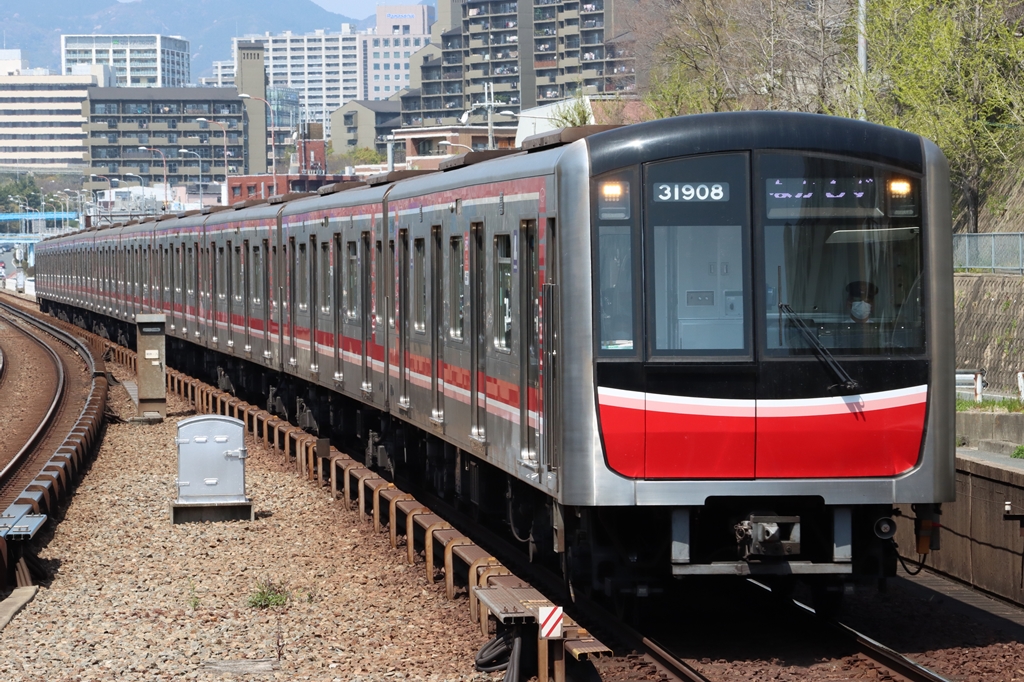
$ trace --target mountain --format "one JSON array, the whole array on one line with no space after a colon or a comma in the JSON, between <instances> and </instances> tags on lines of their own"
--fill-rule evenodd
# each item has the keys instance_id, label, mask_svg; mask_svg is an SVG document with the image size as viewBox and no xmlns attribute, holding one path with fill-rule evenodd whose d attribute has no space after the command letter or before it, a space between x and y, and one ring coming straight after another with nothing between
<instances>
[{"instance_id":1,"label":"mountain","mask_svg":"<svg viewBox=\"0 0 1024 682\"><path fill-rule=\"evenodd\" d=\"M231 37L253 33L291 31L302 34L319 28L338 32L342 23L350 23L359 29L374 26L374 15L360 20L325 10L310 0L176 0L169 2L158 0L138 0L134 2L119 2L115 0L45 0L41 2L26 0L4 0L0 5L0 26L3 32L3 45L7 48L19 48L31 67L47 67L58 73L60 68L60 35L100 33L153 33L182 36L190 41L192 54L192 79L197 83L199 76L212 75L212 61L231 59Z\"/></svg>"}]
</instances>

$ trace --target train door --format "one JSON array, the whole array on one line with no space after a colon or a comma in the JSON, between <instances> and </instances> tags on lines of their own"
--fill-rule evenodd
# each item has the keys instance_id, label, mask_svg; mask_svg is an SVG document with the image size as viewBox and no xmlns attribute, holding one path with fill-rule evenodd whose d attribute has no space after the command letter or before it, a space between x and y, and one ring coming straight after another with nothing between
<instances>
[{"instance_id":1,"label":"train door","mask_svg":"<svg viewBox=\"0 0 1024 682\"><path fill-rule=\"evenodd\" d=\"M296 340L295 336L296 292L295 280L297 253L295 238L291 237L285 245L283 255L287 270L284 276L285 296L284 304L286 309L284 312L287 338L288 342L288 364L293 367L297 365Z\"/></svg>"},{"instance_id":2,"label":"train door","mask_svg":"<svg viewBox=\"0 0 1024 682\"><path fill-rule=\"evenodd\" d=\"M399 231L398 285L397 299L395 307L397 311L397 318L395 322L397 334L399 383L398 398L399 405L408 410L410 406L410 400L408 382L409 368L408 364L409 346L409 283L410 267L409 236L407 228Z\"/></svg>"},{"instance_id":3,"label":"train door","mask_svg":"<svg viewBox=\"0 0 1024 682\"><path fill-rule=\"evenodd\" d=\"M271 264L269 239L264 239L261 246L262 252L254 253L253 268L253 277L260 276L258 294L261 298L262 320L261 318L262 330L263 357L268 358L272 357L270 328L272 295L270 270Z\"/></svg>"},{"instance_id":4,"label":"train door","mask_svg":"<svg viewBox=\"0 0 1024 682\"><path fill-rule=\"evenodd\" d=\"M518 238L518 254L520 273L519 329L520 335L519 353L520 361L520 427L521 461L531 467L539 467L546 463L541 460L538 439L538 430L540 413L539 398L539 352L540 340L539 277L536 220L521 220Z\"/></svg>"},{"instance_id":5,"label":"train door","mask_svg":"<svg viewBox=\"0 0 1024 682\"><path fill-rule=\"evenodd\" d=\"M221 252L224 263L221 269L224 278L222 287L224 292L223 305L219 315L223 318L223 335L227 348L233 347L233 335L232 320L237 307L235 300L237 293L235 278L237 270L235 259L235 243L226 240L224 248Z\"/></svg>"},{"instance_id":6,"label":"train door","mask_svg":"<svg viewBox=\"0 0 1024 682\"><path fill-rule=\"evenodd\" d=\"M343 259L342 244L342 234L337 233L333 235L332 254L333 265L332 270L331 292L333 303L331 314L331 332L333 336L333 345L334 363L333 379L338 382L342 382L344 377L342 348L343 326L344 316L348 314L343 294L345 277L352 265ZM354 292L349 294L354 296Z\"/></svg>"},{"instance_id":7,"label":"train door","mask_svg":"<svg viewBox=\"0 0 1024 682\"><path fill-rule=\"evenodd\" d=\"M209 339L212 344L218 344L221 336L221 319L226 313L228 297L228 281L225 245L212 242L208 249L213 261L211 265L212 281L210 287L212 291L209 320Z\"/></svg>"},{"instance_id":8,"label":"train door","mask_svg":"<svg viewBox=\"0 0 1024 682\"><path fill-rule=\"evenodd\" d=\"M559 284L556 221L552 218L547 218L543 237L544 255L543 260L538 257L539 269L543 275L540 279L542 286L540 336L542 363L540 367L543 378L540 382L540 399L538 425L542 441L541 453L551 470L560 470L562 455L558 438L561 407L556 388L560 379L560 331L557 324L560 316L558 288Z\"/></svg>"},{"instance_id":9,"label":"train door","mask_svg":"<svg viewBox=\"0 0 1024 682\"><path fill-rule=\"evenodd\" d=\"M309 343L310 353L308 367L310 372L317 373L319 364L317 341L317 335L319 327L318 315L321 304L318 287L319 278L328 274L319 270L317 255L318 251L316 236L310 236L308 252L301 255L301 261L304 265L301 275L304 281L303 286L306 301L309 320Z\"/></svg>"},{"instance_id":10,"label":"train door","mask_svg":"<svg viewBox=\"0 0 1024 682\"><path fill-rule=\"evenodd\" d=\"M238 305L238 312L240 316L241 331L237 335L237 339L242 341L244 352L251 352L250 326L249 322L253 307L252 292L250 288L250 279L246 271L247 259L250 252L250 240L244 240L241 247L235 246L236 255L235 259L236 267L235 280L237 284L235 301ZM234 330L234 318L230 318L229 323ZM238 296L242 297L239 302ZM236 334L232 333L233 339Z\"/></svg>"},{"instance_id":11,"label":"train door","mask_svg":"<svg viewBox=\"0 0 1024 682\"><path fill-rule=\"evenodd\" d=\"M443 281L441 276L443 265L443 234L441 225L436 225L431 228L431 250L429 274L430 280L430 304L428 333L430 334L431 354L431 393L432 399L431 420L439 424L444 421L443 396L444 389L443 368L443 341L444 336L443 313Z\"/></svg>"},{"instance_id":12,"label":"train door","mask_svg":"<svg viewBox=\"0 0 1024 682\"><path fill-rule=\"evenodd\" d=\"M470 437L481 442L486 441L486 338L487 334L485 326L486 319L485 308L487 299L486 258L484 239L484 225L480 222L473 222L470 227L470 294L471 298L470 309L471 324L470 333L471 360L470 365L470 386L471 424Z\"/></svg>"},{"instance_id":13,"label":"train door","mask_svg":"<svg viewBox=\"0 0 1024 682\"><path fill-rule=\"evenodd\" d=\"M372 337L374 323L371 254L371 236L369 232L363 232L361 236L360 279L359 304L363 312L361 328L361 357L362 377L361 390L368 393L372 390L372 378L368 348Z\"/></svg>"}]
</instances>

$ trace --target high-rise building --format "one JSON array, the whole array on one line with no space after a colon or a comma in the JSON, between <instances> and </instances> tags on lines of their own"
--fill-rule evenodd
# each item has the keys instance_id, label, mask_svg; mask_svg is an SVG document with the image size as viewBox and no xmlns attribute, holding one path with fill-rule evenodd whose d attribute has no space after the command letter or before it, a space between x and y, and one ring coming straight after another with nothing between
<instances>
[{"instance_id":1,"label":"high-rise building","mask_svg":"<svg viewBox=\"0 0 1024 682\"><path fill-rule=\"evenodd\" d=\"M232 38L232 51L237 54L239 43L263 45L268 87L287 88L299 92L300 122L318 122L324 125L326 135L330 136L330 114L347 102L355 100L385 100L410 86L411 55L430 42L430 28L435 9L426 5L384 5L377 7L376 28L368 32L356 32L352 25L342 23L340 33L319 30L299 36L288 31L278 34L249 35ZM214 62L214 76L199 79L203 85L223 86L236 83L238 61Z\"/></svg>"},{"instance_id":2,"label":"high-rise building","mask_svg":"<svg viewBox=\"0 0 1024 682\"><path fill-rule=\"evenodd\" d=\"M572 97L580 87L590 96L632 91L634 82L631 42L624 15L632 4L631 0L535 0L529 3L512 0L450 0L441 7L457 25L441 33L440 58L427 54L417 55L416 68L422 69L417 90L402 95L403 126L455 125L464 111L472 110L471 120L477 124L486 120L487 111L479 106L486 102L488 89L492 89L497 110L517 113L523 109ZM494 116L498 123L509 124L511 117Z\"/></svg>"},{"instance_id":3,"label":"high-rise building","mask_svg":"<svg viewBox=\"0 0 1024 682\"><path fill-rule=\"evenodd\" d=\"M330 112L340 107L343 102L357 98L359 93L359 36L349 24L343 24L338 34L320 30L298 36L289 31L279 34L249 35L232 39L232 52L238 54L238 43L261 44L264 50L264 65L268 87L273 88L288 88L299 92L299 107L301 122L311 121L329 124ZM230 71L221 66L220 79L226 80ZM237 78L237 61L230 73L230 78Z\"/></svg>"},{"instance_id":4,"label":"high-rise building","mask_svg":"<svg viewBox=\"0 0 1024 682\"><path fill-rule=\"evenodd\" d=\"M214 87L227 87L235 85L235 62L233 60L213 61L213 69L214 75L210 77L203 77L199 78L199 84L203 86Z\"/></svg>"},{"instance_id":5,"label":"high-rise building","mask_svg":"<svg viewBox=\"0 0 1024 682\"><path fill-rule=\"evenodd\" d=\"M0 50L0 170L67 171L84 170L86 155L86 135L83 131L84 118L82 108L90 87L106 85L110 75L109 69L101 66L78 67L69 75L36 74L21 57L20 50Z\"/></svg>"},{"instance_id":6,"label":"high-rise building","mask_svg":"<svg viewBox=\"0 0 1024 682\"><path fill-rule=\"evenodd\" d=\"M171 185L224 181L228 174L246 174L248 159L265 148L265 140L247 136L243 102L235 88L90 88L83 108L88 120L84 127L87 136L87 180L85 189L107 189L113 179L124 181L130 176L139 178L148 186L166 181Z\"/></svg>"},{"instance_id":7,"label":"high-rise building","mask_svg":"<svg viewBox=\"0 0 1024 682\"><path fill-rule=\"evenodd\" d=\"M98 35L61 35L62 74L69 75L74 67L81 64L108 64L114 72L116 86L121 87L185 87L190 81L190 42L182 37L152 34Z\"/></svg>"}]
</instances>

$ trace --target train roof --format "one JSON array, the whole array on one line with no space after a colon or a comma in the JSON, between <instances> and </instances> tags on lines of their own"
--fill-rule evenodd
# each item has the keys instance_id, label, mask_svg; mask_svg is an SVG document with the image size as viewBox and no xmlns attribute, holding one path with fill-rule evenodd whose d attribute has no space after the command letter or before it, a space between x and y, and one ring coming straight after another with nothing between
<instances>
[{"instance_id":1,"label":"train roof","mask_svg":"<svg viewBox=\"0 0 1024 682\"><path fill-rule=\"evenodd\" d=\"M616 128L584 138L590 150L591 170L594 175L631 165L686 155L744 150L779 148L851 155L899 166L918 173L923 169L922 137L896 129L847 118L794 112L755 111L691 115L665 119Z\"/></svg>"}]
</instances>

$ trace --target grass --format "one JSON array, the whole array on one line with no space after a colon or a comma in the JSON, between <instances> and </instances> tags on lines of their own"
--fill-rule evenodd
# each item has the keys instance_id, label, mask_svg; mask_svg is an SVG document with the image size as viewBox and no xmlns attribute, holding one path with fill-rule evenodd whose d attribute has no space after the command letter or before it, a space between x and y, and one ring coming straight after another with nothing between
<instances>
[{"instance_id":1,"label":"grass","mask_svg":"<svg viewBox=\"0 0 1024 682\"><path fill-rule=\"evenodd\" d=\"M1011 455L1012 458L1024 459L1024 445L1018 445L1015 449Z\"/></svg>"},{"instance_id":2,"label":"grass","mask_svg":"<svg viewBox=\"0 0 1024 682\"><path fill-rule=\"evenodd\" d=\"M283 584L277 584L268 578L264 578L257 583L255 591L248 596L247 603L248 607L263 609L279 607L286 605L290 597L290 593L288 592Z\"/></svg>"},{"instance_id":3,"label":"grass","mask_svg":"<svg viewBox=\"0 0 1024 682\"><path fill-rule=\"evenodd\" d=\"M197 610L200 604L200 600L196 591L194 580L190 579L189 582L189 589L188 606L193 612Z\"/></svg>"},{"instance_id":4,"label":"grass","mask_svg":"<svg viewBox=\"0 0 1024 682\"><path fill-rule=\"evenodd\" d=\"M996 399L986 398L979 402L975 402L974 400L957 397L956 402L956 410L959 412L974 411L1019 413L1024 412L1024 403L1018 398L1008 398Z\"/></svg>"}]
</instances>

